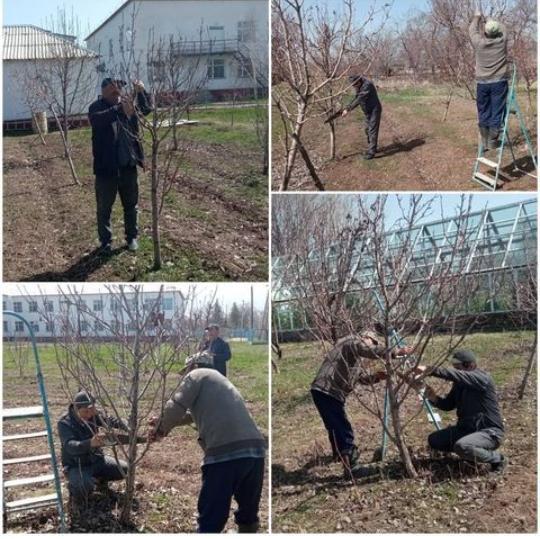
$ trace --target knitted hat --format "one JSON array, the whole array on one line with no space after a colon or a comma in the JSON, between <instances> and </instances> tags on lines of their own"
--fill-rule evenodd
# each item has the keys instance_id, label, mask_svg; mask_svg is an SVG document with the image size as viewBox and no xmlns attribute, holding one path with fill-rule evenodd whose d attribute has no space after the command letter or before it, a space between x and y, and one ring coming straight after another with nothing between
<instances>
[{"instance_id":1,"label":"knitted hat","mask_svg":"<svg viewBox=\"0 0 540 539\"><path fill-rule=\"evenodd\" d=\"M472 351L465 349L457 350L453 353L451 360L453 364L460 364L467 365L473 363L477 363L476 357Z\"/></svg>"}]
</instances>

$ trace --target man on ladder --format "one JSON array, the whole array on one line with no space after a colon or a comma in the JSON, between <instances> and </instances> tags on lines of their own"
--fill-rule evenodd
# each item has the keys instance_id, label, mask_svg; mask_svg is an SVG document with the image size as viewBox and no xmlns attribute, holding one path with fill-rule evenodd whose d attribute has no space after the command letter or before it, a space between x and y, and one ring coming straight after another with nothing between
<instances>
[{"instance_id":1,"label":"man on ladder","mask_svg":"<svg viewBox=\"0 0 540 539\"><path fill-rule=\"evenodd\" d=\"M507 32L500 22L490 19L484 22L481 12L477 8L469 29L470 37L475 51L476 65L477 97L478 123L484 151L488 149L497 149L499 145L499 135L505 116L508 91L509 67L507 55Z\"/></svg>"}]
</instances>

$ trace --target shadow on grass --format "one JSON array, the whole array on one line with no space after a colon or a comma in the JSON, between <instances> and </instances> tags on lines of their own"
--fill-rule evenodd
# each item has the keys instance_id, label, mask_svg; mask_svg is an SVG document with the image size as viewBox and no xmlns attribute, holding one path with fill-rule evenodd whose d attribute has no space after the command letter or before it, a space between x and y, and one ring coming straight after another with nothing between
<instances>
[{"instance_id":1,"label":"shadow on grass","mask_svg":"<svg viewBox=\"0 0 540 539\"><path fill-rule=\"evenodd\" d=\"M118 247L110 251L109 254L104 254L101 248L97 248L82 257L68 268L60 272L49 271L32 275L21 280L21 282L69 282L86 281L96 271L110 261L112 257L125 250L125 247Z\"/></svg>"}]
</instances>

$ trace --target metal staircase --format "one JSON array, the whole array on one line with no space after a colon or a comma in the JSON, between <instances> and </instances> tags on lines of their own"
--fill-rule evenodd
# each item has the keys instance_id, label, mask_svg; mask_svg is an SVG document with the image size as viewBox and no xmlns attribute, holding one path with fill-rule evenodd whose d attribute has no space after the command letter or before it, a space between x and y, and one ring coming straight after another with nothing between
<instances>
[{"instance_id":1,"label":"metal staircase","mask_svg":"<svg viewBox=\"0 0 540 539\"><path fill-rule=\"evenodd\" d=\"M21 464L43 461L50 461L51 469L50 473L29 477L19 477L3 481L4 509L4 520L7 521L7 515L11 513L19 513L51 506L56 506L59 514L59 532L65 532L65 520L60 479L55 452L46 392L35 337L32 328L25 318L16 312L4 311L2 316L11 316L22 322L28 331L34 359L41 405L6 409L2 408L2 421L43 418L45 429L28 433L12 434L2 436L3 446L10 442L35 438L47 438L48 453L14 458L3 459L3 466L14 467ZM51 484L55 491L48 494L6 501L6 494L8 490L39 484Z\"/></svg>"}]
</instances>

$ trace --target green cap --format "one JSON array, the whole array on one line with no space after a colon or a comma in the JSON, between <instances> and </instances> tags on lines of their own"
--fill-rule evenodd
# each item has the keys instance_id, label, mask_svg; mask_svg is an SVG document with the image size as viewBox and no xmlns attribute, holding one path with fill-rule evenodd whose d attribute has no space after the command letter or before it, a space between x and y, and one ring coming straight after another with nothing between
<instances>
[{"instance_id":1,"label":"green cap","mask_svg":"<svg viewBox=\"0 0 540 539\"><path fill-rule=\"evenodd\" d=\"M477 363L476 355L470 350L465 349L461 349L455 351L452 356L451 360L453 364L466 364Z\"/></svg>"}]
</instances>

